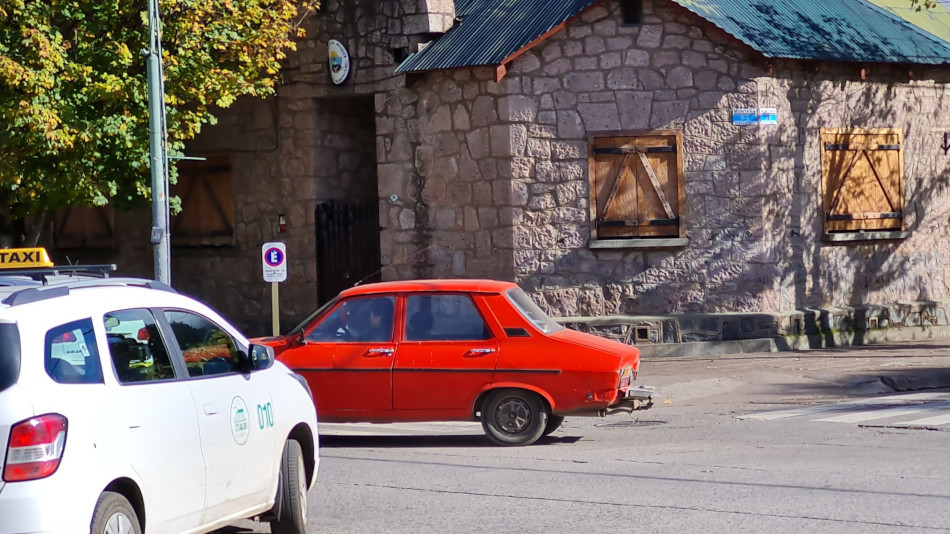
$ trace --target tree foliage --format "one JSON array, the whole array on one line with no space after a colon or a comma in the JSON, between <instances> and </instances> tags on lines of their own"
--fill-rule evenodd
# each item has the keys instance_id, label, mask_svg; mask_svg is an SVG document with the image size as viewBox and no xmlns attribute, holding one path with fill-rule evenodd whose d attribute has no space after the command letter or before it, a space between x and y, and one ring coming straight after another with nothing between
<instances>
[{"instance_id":1,"label":"tree foliage","mask_svg":"<svg viewBox=\"0 0 950 534\"><path fill-rule=\"evenodd\" d=\"M150 197L148 107L145 50L148 46L147 0L0 0L0 233L8 233L12 225L29 215L77 204L102 205L112 200L121 205ZM176 156L182 150L184 141L195 136L204 124L214 124L213 107L226 107L241 95L265 96L273 93L281 63L288 51L294 50L303 17L320 7L317 0L160 0L169 153Z\"/></svg>"}]
</instances>

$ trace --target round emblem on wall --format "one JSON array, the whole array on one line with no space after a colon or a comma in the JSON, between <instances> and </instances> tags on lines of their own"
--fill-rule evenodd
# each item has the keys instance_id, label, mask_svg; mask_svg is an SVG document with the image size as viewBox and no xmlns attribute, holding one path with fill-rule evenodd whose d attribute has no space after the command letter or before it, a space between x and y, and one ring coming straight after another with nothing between
<instances>
[{"instance_id":1,"label":"round emblem on wall","mask_svg":"<svg viewBox=\"0 0 950 534\"><path fill-rule=\"evenodd\" d=\"M247 442L250 427L247 407L244 401L240 397L236 397L232 400L231 411L231 425L232 435L236 443L243 446Z\"/></svg>"},{"instance_id":2,"label":"round emblem on wall","mask_svg":"<svg viewBox=\"0 0 950 534\"><path fill-rule=\"evenodd\" d=\"M332 83L339 85L344 82L348 76L350 69L350 59L347 51L343 44L335 40L328 41L329 65L329 70Z\"/></svg>"}]
</instances>

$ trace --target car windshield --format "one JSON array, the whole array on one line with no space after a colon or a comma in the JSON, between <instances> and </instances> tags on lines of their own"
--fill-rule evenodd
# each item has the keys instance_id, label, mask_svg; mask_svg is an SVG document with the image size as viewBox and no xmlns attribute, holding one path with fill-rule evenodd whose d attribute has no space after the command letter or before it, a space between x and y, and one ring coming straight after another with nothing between
<instances>
[{"instance_id":1,"label":"car windshield","mask_svg":"<svg viewBox=\"0 0 950 534\"><path fill-rule=\"evenodd\" d=\"M5 323L0 323L0 392L4 391L15 383L18 378L20 366L20 342L18 329L15 324Z\"/></svg>"},{"instance_id":2,"label":"car windshield","mask_svg":"<svg viewBox=\"0 0 950 534\"><path fill-rule=\"evenodd\" d=\"M505 293L507 298L522 315L538 329L547 335L564 328L552 319L526 294L519 288L512 288Z\"/></svg>"},{"instance_id":3,"label":"car windshield","mask_svg":"<svg viewBox=\"0 0 950 534\"><path fill-rule=\"evenodd\" d=\"M338 297L332 299L321 306L293 328L286 333L289 335L298 333L313 322L313 320L326 310L333 306L338 301Z\"/></svg>"}]
</instances>

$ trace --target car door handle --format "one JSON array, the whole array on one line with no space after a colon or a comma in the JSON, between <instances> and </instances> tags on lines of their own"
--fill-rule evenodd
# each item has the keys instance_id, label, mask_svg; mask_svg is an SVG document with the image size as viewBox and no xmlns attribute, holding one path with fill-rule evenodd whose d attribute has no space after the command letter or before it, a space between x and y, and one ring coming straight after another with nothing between
<instances>
[{"instance_id":1,"label":"car door handle","mask_svg":"<svg viewBox=\"0 0 950 534\"><path fill-rule=\"evenodd\" d=\"M474 348L468 350L467 355L479 356L493 353L497 351L493 348Z\"/></svg>"},{"instance_id":2,"label":"car door handle","mask_svg":"<svg viewBox=\"0 0 950 534\"><path fill-rule=\"evenodd\" d=\"M394 349L388 348L372 348L367 350L366 355L369 356L390 356L394 353Z\"/></svg>"}]
</instances>

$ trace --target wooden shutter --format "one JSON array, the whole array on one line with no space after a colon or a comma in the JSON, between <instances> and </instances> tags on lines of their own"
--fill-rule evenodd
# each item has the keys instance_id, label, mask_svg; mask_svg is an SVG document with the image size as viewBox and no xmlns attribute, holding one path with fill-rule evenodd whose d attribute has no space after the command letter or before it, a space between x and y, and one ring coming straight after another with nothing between
<instances>
[{"instance_id":1,"label":"wooden shutter","mask_svg":"<svg viewBox=\"0 0 950 534\"><path fill-rule=\"evenodd\" d=\"M179 197L181 202L181 213L171 218L171 242L176 246L232 246L234 238L234 196L231 173L230 157L226 156L210 156L204 161L185 160L179 163L179 172L178 183L170 187L170 195Z\"/></svg>"},{"instance_id":2,"label":"wooden shutter","mask_svg":"<svg viewBox=\"0 0 950 534\"><path fill-rule=\"evenodd\" d=\"M53 217L53 229L52 238L54 246L58 249L114 249L116 244L114 225L114 211L111 205L93 207L89 206L71 206L57 211Z\"/></svg>"},{"instance_id":3,"label":"wooden shutter","mask_svg":"<svg viewBox=\"0 0 950 534\"><path fill-rule=\"evenodd\" d=\"M592 235L599 239L638 237L686 237L681 215L684 205L681 141L681 132L665 131L637 135L610 137L592 137L590 141L591 207Z\"/></svg>"},{"instance_id":4,"label":"wooden shutter","mask_svg":"<svg viewBox=\"0 0 950 534\"><path fill-rule=\"evenodd\" d=\"M902 131L891 129L857 130L830 130L821 130L823 208L825 233L844 231L895 231L904 229L903 164L902 150L903 146Z\"/></svg>"}]
</instances>

